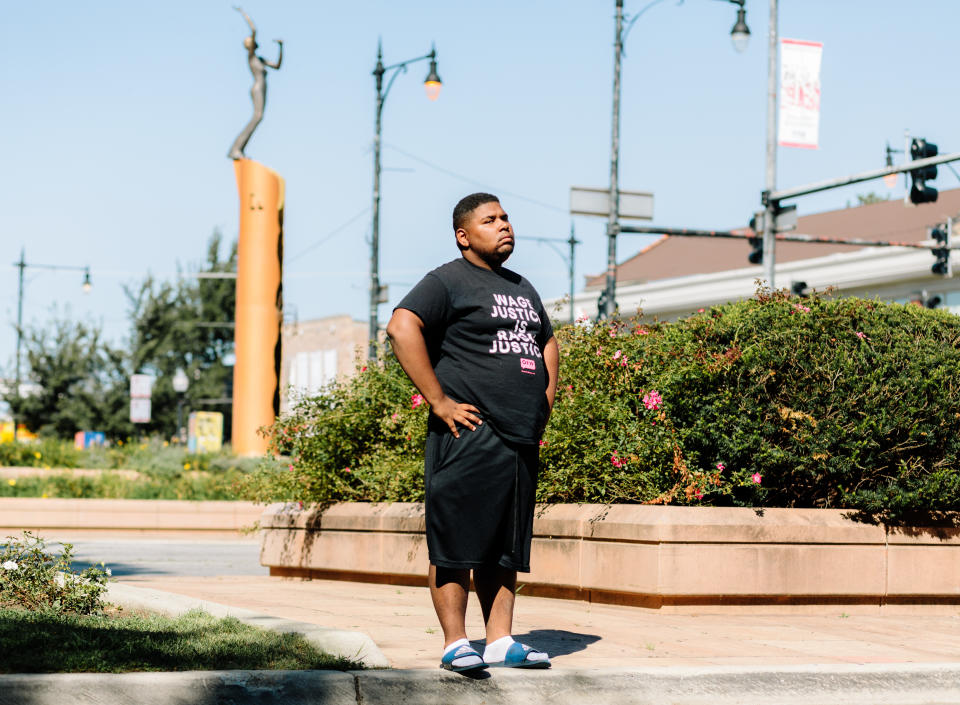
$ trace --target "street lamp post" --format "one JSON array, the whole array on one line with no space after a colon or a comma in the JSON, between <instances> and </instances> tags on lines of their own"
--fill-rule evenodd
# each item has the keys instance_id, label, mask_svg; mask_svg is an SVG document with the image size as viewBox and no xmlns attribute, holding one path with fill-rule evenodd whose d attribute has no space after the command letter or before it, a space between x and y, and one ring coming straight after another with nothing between
<instances>
[{"instance_id":1,"label":"street lamp post","mask_svg":"<svg viewBox=\"0 0 960 705\"><path fill-rule=\"evenodd\" d=\"M601 295L598 307L600 318L609 318L615 313L616 263L617 238L620 231L619 216L619 135L621 83L620 79L622 50L624 38L638 18L651 7L664 0L654 0L633 16L624 29L623 0L616 0L613 91L610 169L609 209L607 227L608 246L607 251L607 267L604 291ZM746 47L750 33L745 21L745 0L721 0L738 6L737 20L731 31L731 37L736 50L741 53Z\"/></svg>"},{"instance_id":2,"label":"street lamp post","mask_svg":"<svg viewBox=\"0 0 960 705\"><path fill-rule=\"evenodd\" d=\"M401 71L405 72L410 64L426 60L430 60L429 71L424 83L428 99L437 100L442 83L437 71L436 51L433 46L429 54L384 67L382 60L382 46L378 43L377 63L373 73L376 80L376 106L374 148L374 167L370 269L369 339L368 358L375 359L379 329L378 316L378 305L385 301L385 292L381 286L379 276L379 222L380 200L382 111L385 100L397 76ZM393 71L384 89L384 75Z\"/></svg>"},{"instance_id":3,"label":"street lamp post","mask_svg":"<svg viewBox=\"0 0 960 705\"><path fill-rule=\"evenodd\" d=\"M178 396L177 405L177 438L181 445L184 441L183 424L183 409L184 397L189 385L189 380L183 369L178 368L172 380L172 387Z\"/></svg>"},{"instance_id":4,"label":"street lamp post","mask_svg":"<svg viewBox=\"0 0 960 705\"><path fill-rule=\"evenodd\" d=\"M22 247L20 260L12 265L18 268L18 300L16 353L15 362L15 397L19 402L22 379L21 374L21 356L23 332L23 324L22 320L24 293L24 277L25 269L29 268L51 270L84 271L84 278L82 284L83 293L89 293L92 288L89 266L52 265L30 264L25 261L25 251ZM17 420L14 415L13 422L13 441L17 441Z\"/></svg>"},{"instance_id":5,"label":"street lamp post","mask_svg":"<svg viewBox=\"0 0 960 705\"><path fill-rule=\"evenodd\" d=\"M768 63L767 137L766 148L765 189L763 199L765 214L762 246L764 275L772 291L775 287L775 228L774 220L778 204L768 197L776 190L777 124L776 119L777 97L777 45L778 17L777 0L770 0Z\"/></svg>"}]
</instances>

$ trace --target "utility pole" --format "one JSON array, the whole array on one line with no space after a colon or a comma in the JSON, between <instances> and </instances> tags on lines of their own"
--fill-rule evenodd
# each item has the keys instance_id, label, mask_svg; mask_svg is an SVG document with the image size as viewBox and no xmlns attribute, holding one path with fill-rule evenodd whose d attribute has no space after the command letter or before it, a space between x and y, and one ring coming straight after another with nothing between
<instances>
[{"instance_id":1,"label":"utility pole","mask_svg":"<svg viewBox=\"0 0 960 705\"><path fill-rule=\"evenodd\" d=\"M572 326L575 320L574 307L575 285L575 246L579 243L575 238L574 224L571 221L570 236L568 243L570 248L569 257L569 270L570 302L569 321Z\"/></svg>"},{"instance_id":2,"label":"utility pole","mask_svg":"<svg viewBox=\"0 0 960 705\"><path fill-rule=\"evenodd\" d=\"M21 368L22 326L23 294L25 262L25 251L22 246L20 260L16 264L19 270L18 279L18 304L17 327L16 359L15 376L15 397L18 403L20 399L21 381ZM13 428L13 441L16 442L18 437L17 424L17 418L15 414L12 414Z\"/></svg>"},{"instance_id":3,"label":"utility pole","mask_svg":"<svg viewBox=\"0 0 960 705\"><path fill-rule=\"evenodd\" d=\"M766 155L765 188L763 196L765 212L762 248L762 257L764 276L771 290L775 288L775 218L778 202L772 199L771 195L776 189L777 131L777 118L778 18L777 0L770 0L768 68L767 134Z\"/></svg>"},{"instance_id":4,"label":"utility pole","mask_svg":"<svg viewBox=\"0 0 960 705\"><path fill-rule=\"evenodd\" d=\"M607 227L608 245L608 255L606 279L602 305L599 312L601 318L611 318L616 310L615 298L617 237L619 232L619 193L618 178L620 99L620 84L623 17L623 0L616 0L615 42L613 91L609 203L609 210Z\"/></svg>"}]
</instances>

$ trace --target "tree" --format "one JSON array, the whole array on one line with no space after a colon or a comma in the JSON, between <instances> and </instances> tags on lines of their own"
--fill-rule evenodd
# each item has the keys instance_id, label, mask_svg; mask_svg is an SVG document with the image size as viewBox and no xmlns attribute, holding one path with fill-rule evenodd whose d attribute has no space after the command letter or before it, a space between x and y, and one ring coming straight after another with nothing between
<instances>
[{"instance_id":1,"label":"tree","mask_svg":"<svg viewBox=\"0 0 960 705\"><path fill-rule=\"evenodd\" d=\"M889 200L889 196L882 196L872 191L865 194L859 194L856 196L859 206L869 205L877 203L881 203Z\"/></svg>"},{"instance_id":2,"label":"tree","mask_svg":"<svg viewBox=\"0 0 960 705\"><path fill-rule=\"evenodd\" d=\"M115 348L103 341L99 326L56 318L46 329L36 328L25 332L27 379L37 387L37 393L16 398L13 389L5 396L16 418L32 430L69 437L79 430L101 430L112 438L124 438L142 432L170 436L176 432L178 396L171 386L176 369L184 369L190 381L184 404L188 410L217 410L225 412L225 429L230 429L230 405L211 401L225 399L233 368L223 364L224 356L233 350L235 297L235 280L231 278L203 278L183 274L173 282L159 282L149 275L138 287L125 289L130 305L131 334L124 348ZM157 377L152 393L151 423L134 425L129 422L129 387L131 374L146 373ZM236 272L237 245L233 242L226 258L221 260L222 235L215 230L208 241L206 259L199 272Z\"/></svg>"},{"instance_id":3,"label":"tree","mask_svg":"<svg viewBox=\"0 0 960 705\"><path fill-rule=\"evenodd\" d=\"M102 430L114 437L130 435L132 428L125 416L117 414L125 401L119 389L125 378L123 371L124 352L111 347L101 339L101 330L94 325L56 317L48 328L34 328L23 331L27 372L26 379L33 388L31 392L18 397L12 388L5 397L15 417L33 431L47 435L72 436L77 430Z\"/></svg>"},{"instance_id":4,"label":"tree","mask_svg":"<svg viewBox=\"0 0 960 705\"><path fill-rule=\"evenodd\" d=\"M191 410L217 410L225 413L225 430L230 428L230 405L210 402L225 399L233 368L223 364L224 356L233 350L235 299L235 280L231 278L202 278L182 275L176 282L158 282L149 276L135 291L128 288L126 292L131 305L130 371L151 374L156 377L152 395L152 422L141 425L143 431L171 435L175 431L178 399L171 382L177 369L183 369L191 383L185 395L185 406ZM226 258L221 260L222 235L216 229L208 241L206 261L200 273L236 272L237 244L233 243Z\"/></svg>"}]
</instances>

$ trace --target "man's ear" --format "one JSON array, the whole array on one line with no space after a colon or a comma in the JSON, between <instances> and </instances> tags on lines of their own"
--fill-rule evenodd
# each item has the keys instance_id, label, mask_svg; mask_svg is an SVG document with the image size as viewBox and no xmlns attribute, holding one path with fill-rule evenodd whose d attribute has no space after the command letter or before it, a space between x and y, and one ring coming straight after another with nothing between
<instances>
[{"instance_id":1,"label":"man's ear","mask_svg":"<svg viewBox=\"0 0 960 705\"><path fill-rule=\"evenodd\" d=\"M455 236L458 243L462 248L468 249L470 245L468 237L466 231L462 228L460 228L455 231Z\"/></svg>"}]
</instances>

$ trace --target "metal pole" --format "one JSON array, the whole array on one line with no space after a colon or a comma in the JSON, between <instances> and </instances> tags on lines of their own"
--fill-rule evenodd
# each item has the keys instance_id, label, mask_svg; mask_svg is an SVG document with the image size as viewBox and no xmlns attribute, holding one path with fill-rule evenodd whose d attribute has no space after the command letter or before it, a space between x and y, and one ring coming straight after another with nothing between
<instances>
[{"instance_id":1,"label":"metal pole","mask_svg":"<svg viewBox=\"0 0 960 705\"><path fill-rule=\"evenodd\" d=\"M616 309L615 298L616 276L616 259L617 237L619 230L619 200L618 177L619 147L620 87L623 11L623 0L616 0L616 14L612 116L610 171L609 210L607 227L608 243L608 255L606 281L602 310L597 312L604 318L610 318Z\"/></svg>"},{"instance_id":2,"label":"metal pole","mask_svg":"<svg viewBox=\"0 0 960 705\"><path fill-rule=\"evenodd\" d=\"M777 202L797 197L879 178L894 173L903 173L919 169L928 166L933 166L960 160L960 152L956 152L922 159L907 161L900 165L871 170L851 175L775 191L769 195L770 199Z\"/></svg>"},{"instance_id":3,"label":"metal pole","mask_svg":"<svg viewBox=\"0 0 960 705\"><path fill-rule=\"evenodd\" d=\"M763 237L763 257L764 277L771 289L775 289L775 245L774 220L777 204L768 196L776 190L777 126L777 94L778 42L777 37L778 23L777 0L770 0L768 63L767 139L766 150L766 167L764 205L766 210Z\"/></svg>"},{"instance_id":4,"label":"metal pole","mask_svg":"<svg viewBox=\"0 0 960 705\"><path fill-rule=\"evenodd\" d=\"M570 304L569 321L571 325L575 322L574 306L575 286L575 247L576 243L574 225L571 221L570 237L568 241L570 247L569 268Z\"/></svg>"},{"instance_id":5,"label":"metal pole","mask_svg":"<svg viewBox=\"0 0 960 705\"><path fill-rule=\"evenodd\" d=\"M22 325L23 296L25 261L25 251L22 246L20 261L15 265L19 268L18 287L18 305L15 380L15 397L19 406L21 385L21 367ZM13 441L16 442L18 437L17 424L18 422L16 413L12 413L13 431Z\"/></svg>"},{"instance_id":6,"label":"metal pole","mask_svg":"<svg viewBox=\"0 0 960 705\"><path fill-rule=\"evenodd\" d=\"M368 358L372 360L376 358L379 327L378 322L378 310L380 293L379 272L379 220L381 157L381 119L384 96L382 90L384 70L382 62L382 48L378 41L377 63L373 73L376 78L377 101L376 108L374 146L374 167L371 240L370 269L369 337Z\"/></svg>"}]
</instances>

